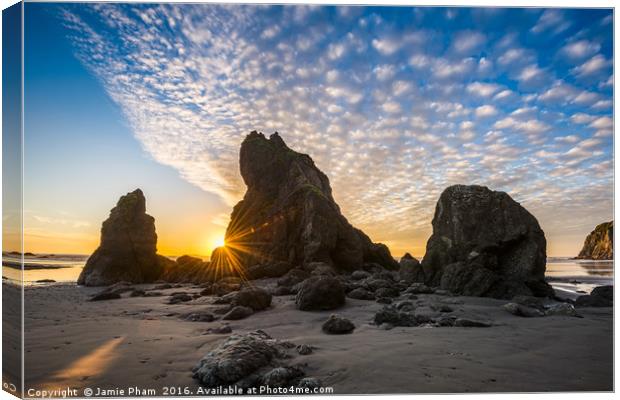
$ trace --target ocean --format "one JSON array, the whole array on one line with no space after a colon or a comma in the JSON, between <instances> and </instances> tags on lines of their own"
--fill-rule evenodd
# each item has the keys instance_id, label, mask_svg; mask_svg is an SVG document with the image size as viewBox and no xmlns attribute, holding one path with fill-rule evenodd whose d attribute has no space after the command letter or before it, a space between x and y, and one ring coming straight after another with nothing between
<instances>
[{"instance_id":1,"label":"ocean","mask_svg":"<svg viewBox=\"0 0 620 400\"><path fill-rule=\"evenodd\" d=\"M613 284L613 261L576 260L568 257L549 257L547 261L546 274L547 279L559 295L572 298L588 293L596 286ZM84 255L37 254L24 256L24 284L29 285L47 285L61 283L75 283L88 257ZM3 253L3 279L17 282L21 279L20 260L14 253Z\"/></svg>"}]
</instances>

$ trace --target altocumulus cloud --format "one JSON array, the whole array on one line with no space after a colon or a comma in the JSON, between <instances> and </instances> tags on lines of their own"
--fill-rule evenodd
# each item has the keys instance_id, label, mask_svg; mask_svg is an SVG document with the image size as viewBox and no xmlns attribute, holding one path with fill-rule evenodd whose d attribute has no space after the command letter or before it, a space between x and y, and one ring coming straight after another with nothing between
<instances>
[{"instance_id":1,"label":"altocumulus cloud","mask_svg":"<svg viewBox=\"0 0 620 400\"><path fill-rule=\"evenodd\" d=\"M436 199L445 186L456 183L482 184L508 192L537 214L552 241L570 233L562 229L563 221L572 220L573 232L585 232L612 213L612 97L611 28L608 10L570 10L466 9L356 8L269 6L67 4L60 15L74 44L77 57L96 75L111 98L120 106L144 150L160 163L174 167L184 179L233 205L245 190L237 166L239 144L249 130L279 131L292 148L310 154L331 179L336 197L350 221L370 231L374 239L407 243L426 239Z\"/></svg>"}]
</instances>

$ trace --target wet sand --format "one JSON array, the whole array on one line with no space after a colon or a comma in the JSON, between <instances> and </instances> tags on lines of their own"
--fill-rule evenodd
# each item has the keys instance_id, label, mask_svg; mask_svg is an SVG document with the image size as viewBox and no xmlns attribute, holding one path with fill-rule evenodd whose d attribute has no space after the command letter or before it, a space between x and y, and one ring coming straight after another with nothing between
<instances>
[{"instance_id":1,"label":"wet sand","mask_svg":"<svg viewBox=\"0 0 620 400\"><path fill-rule=\"evenodd\" d=\"M297 359L306 363L306 375L320 379L324 386L333 387L334 393L444 393L465 392L612 391L613 351L613 312L611 308L578 309L584 317L552 316L541 318L521 318L508 313L500 307L507 301L491 299L422 295L415 302L419 308L453 301L454 315L491 321L491 328L435 327L401 327L385 330L371 324L374 313L383 306L373 301L347 299L346 306L334 312L353 321L357 327L351 335L325 335L320 326L332 312L303 312L295 309L293 296L274 297L271 308L239 321L229 321L235 334L261 328L273 337L316 347L314 353ZM200 297L187 303L172 305L165 304L168 296L127 298L89 303L88 298L102 289L80 287L73 285L26 287L26 352L25 357L26 389L42 389L77 388L81 396L84 388L129 388L154 389L159 396L165 386L195 389L198 385L192 378L191 368L209 351L230 335L206 334L208 328L220 326L223 322L190 322L179 318L184 313L212 310L223 306L211 304L215 296ZM192 284L179 288L163 290L164 294L181 291L198 293L200 288ZM269 280L257 283L262 286L274 285ZM136 285L148 290L154 285Z\"/></svg>"}]
</instances>

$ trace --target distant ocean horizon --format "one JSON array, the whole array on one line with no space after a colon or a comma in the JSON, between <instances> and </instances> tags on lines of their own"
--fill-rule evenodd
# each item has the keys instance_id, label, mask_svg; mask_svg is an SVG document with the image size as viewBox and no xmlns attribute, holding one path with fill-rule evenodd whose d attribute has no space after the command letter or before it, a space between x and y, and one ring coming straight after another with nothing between
<instances>
[{"instance_id":1,"label":"distant ocean horizon","mask_svg":"<svg viewBox=\"0 0 620 400\"><path fill-rule=\"evenodd\" d=\"M546 267L546 278L558 293L568 297L573 298L581 294L589 293L594 287L604 285L613 285L614 275L613 260L578 260L571 257L548 257ZM75 283L89 256L76 254L37 254L27 253L24 258L24 284L31 286L58 284L66 284ZM18 253L4 252L2 260L3 272L2 277L10 281L17 282L21 281L21 273L20 268L21 260ZM173 259L177 256L167 256Z\"/></svg>"}]
</instances>

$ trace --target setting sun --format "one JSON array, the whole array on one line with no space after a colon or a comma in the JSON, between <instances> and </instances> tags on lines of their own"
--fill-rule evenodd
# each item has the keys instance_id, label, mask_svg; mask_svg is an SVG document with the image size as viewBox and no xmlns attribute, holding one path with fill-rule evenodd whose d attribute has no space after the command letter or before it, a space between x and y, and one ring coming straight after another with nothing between
<instances>
[{"instance_id":1,"label":"setting sun","mask_svg":"<svg viewBox=\"0 0 620 400\"><path fill-rule=\"evenodd\" d=\"M225 240L223 236L217 236L219 237L212 238L211 241L211 245L212 249L214 249L218 247L224 247L225 245Z\"/></svg>"}]
</instances>

